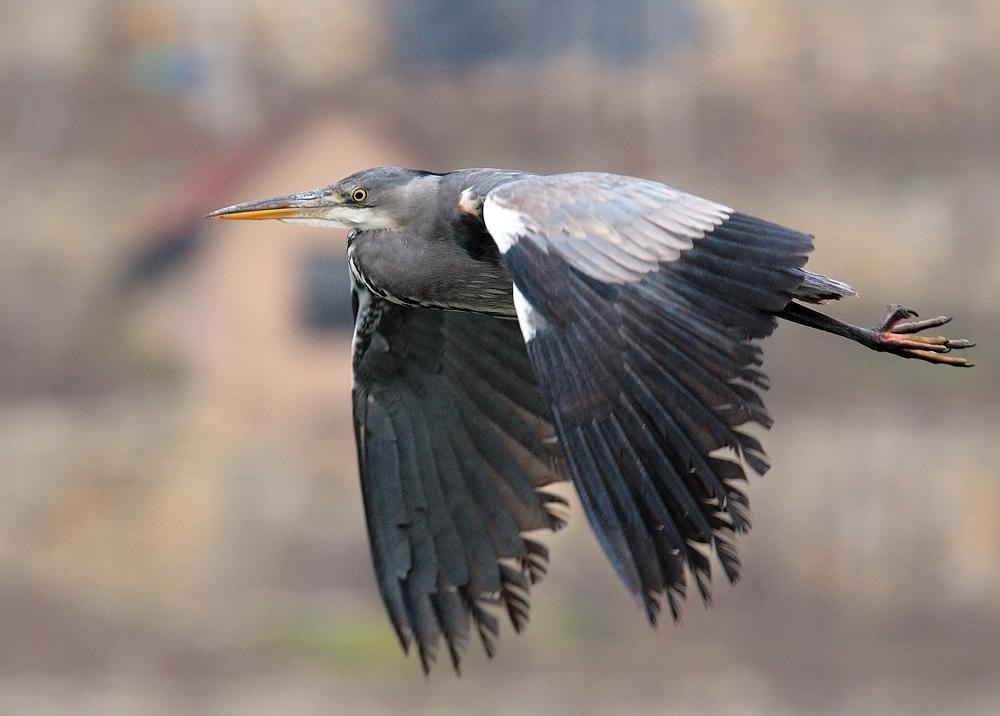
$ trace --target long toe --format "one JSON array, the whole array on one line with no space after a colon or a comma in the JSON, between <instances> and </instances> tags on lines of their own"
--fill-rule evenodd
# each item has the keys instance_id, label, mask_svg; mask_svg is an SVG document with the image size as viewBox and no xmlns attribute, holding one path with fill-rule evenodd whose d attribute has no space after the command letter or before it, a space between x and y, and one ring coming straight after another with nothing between
<instances>
[{"instance_id":1,"label":"long toe","mask_svg":"<svg viewBox=\"0 0 1000 716\"><path fill-rule=\"evenodd\" d=\"M929 362L950 365L958 367L972 367L975 365L963 358L955 357L925 350L904 350L898 354L904 357L920 359Z\"/></svg>"},{"instance_id":2,"label":"long toe","mask_svg":"<svg viewBox=\"0 0 1000 716\"><path fill-rule=\"evenodd\" d=\"M949 339L940 336L936 337L905 335L901 335L891 331L887 331L880 334L880 341L890 351L894 348L902 350L907 349L923 350L942 353L950 351Z\"/></svg>"},{"instance_id":3,"label":"long toe","mask_svg":"<svg viewBox=\"0 0 1000 716\"><path fill-rule=\"evenodd\" d=\"M904 323L898 323L891 328L891 333L902 334L912 334L926 329L940 326L949 322L953 319L948 316L938 316L938 317L924 320Z\"/></svg>"}]
</instances>

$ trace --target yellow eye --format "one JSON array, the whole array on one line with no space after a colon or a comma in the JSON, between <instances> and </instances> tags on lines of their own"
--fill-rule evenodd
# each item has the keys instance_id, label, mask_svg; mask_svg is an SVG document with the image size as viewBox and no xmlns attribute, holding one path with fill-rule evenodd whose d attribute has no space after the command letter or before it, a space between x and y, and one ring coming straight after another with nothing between
<instances>
[{"instance_id":1,"label":"yellow eye","mask_svg":"<svg viewBox=\"0 0 1000 716\"><path fill-rule=\"evenodd\" d=\"M363 188L358 187L354 189L351 194L352 200L356 203L360 203L364 201L367 197L367 191Z\"/></svg>"}]
</instances>

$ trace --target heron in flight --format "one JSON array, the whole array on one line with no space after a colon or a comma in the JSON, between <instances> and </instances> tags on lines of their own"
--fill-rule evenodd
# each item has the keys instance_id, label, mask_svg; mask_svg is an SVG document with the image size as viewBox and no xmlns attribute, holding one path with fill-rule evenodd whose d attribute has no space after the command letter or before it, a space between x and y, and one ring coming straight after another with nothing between
<instances>
[{"instance_id":1,"label":"heron in flight","mask_svg":"<svg viewBox=\"0 0 1000 716\"><path fill-rule=\"evenodd\" d=\"M325 188L230 206L208 214L217 219L268 219L349 230L347 251L353 286L353 414L368 533L379 590L404 651L415 642L425 672L430 669L443 637L456 670L474 628L492 656L499 627L495 606L505 609L517 632L528 622L529 590L547 571L548 549L528 532L564 526L567 502L547 486L572 479L591 527L622 582L639 599L652 625L665 604L675 619L690 579L707 603L713 551L730 583L741 574L734 536L749 529L745 467L761 475L770 467L760 442L739 427L773 424L759 395L768 386L757 341L771 334L779 317L852 339L876 351L947 365L971 365L949 352L972 345L969 341L916 335L951 320L946 317L907 322L916 312L890 304L874 329L849 325L805 306L855 294L848 285L803 269L813 238L652 181L604 173L576 173L545 176L495 169L470 169L441 174L385 166L364 170Z\"/></svg>"}]
</instances>

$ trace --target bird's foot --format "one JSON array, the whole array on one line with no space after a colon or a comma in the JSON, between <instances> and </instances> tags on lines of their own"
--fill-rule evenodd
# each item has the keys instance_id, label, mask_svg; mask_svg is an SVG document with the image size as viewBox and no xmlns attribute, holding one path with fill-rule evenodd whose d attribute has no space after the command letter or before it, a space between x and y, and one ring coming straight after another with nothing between
<instances>
[{"instance_id":1,"label":"bird's foot","mask_svg":"<svg viewBox=\"0 0 1000 716\"><path fill-rule=\"evenodd\" d=\"M976 344L964 339L949 339L942 336L937 337L914 335L921 331L943 325L951 321L951 317L942 316L918 321L904 322L905 319L918 317L917 312L898 304L891 304L886 307L876 327L867 330L870 340L869 347L875 350L887 352L907 358L913 358L931 362L963 367L973 366L966 359L944 355L955 349L962 349L970 347Z\"/></svg>"}]
</instances>

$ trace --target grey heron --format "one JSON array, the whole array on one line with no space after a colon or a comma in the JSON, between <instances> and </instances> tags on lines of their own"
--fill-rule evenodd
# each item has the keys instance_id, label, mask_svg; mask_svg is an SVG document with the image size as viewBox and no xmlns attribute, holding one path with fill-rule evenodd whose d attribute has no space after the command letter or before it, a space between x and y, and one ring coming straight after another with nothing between
<instances>
[{"instance_id":1,"label":"grey heron","mask_svg":"<svg viewBox=\"0 0 1000 716\"><path fill-rule=\"evenodd\" d=\"M526 532L562 527L566 518L566 501L546 487L571 479L594 533L621 580L642 605L652 625L665 604L676 619L689 579L708 602L713 551L730 583L740 578L735 536L749 529L745 467L761 475L770 467L760 443L739 426L773 424L759 395L768 386L757 342L772 332L779 317L849 338L875 350L952 366L971 365L948 352L973 345L969 341L916 335L950 321L946 316L904 323L916 313L890 304L874 328L854 327L805 306L854 294L848 285L803 269L813 238L652 181L604 173L576 173L545 176L495 169L469 169L442 174L382 166L362 171L325 188L231 206L208 214L217 219L276 219L291 223L347 228L356 325L353 340L353 407L360 474L373 564L384 604L405 651L415 641L425 671L430 668L443 637L456 671L473 628L491 656L498 632L497 604L506 610L517 632L527 623L529 590L547 569L548 549Z\"/></svg>"}]
</instances>

